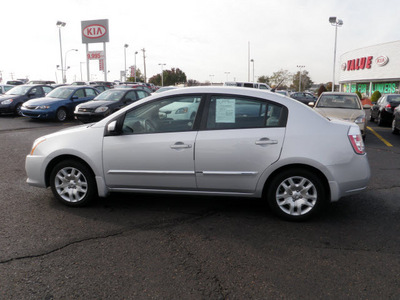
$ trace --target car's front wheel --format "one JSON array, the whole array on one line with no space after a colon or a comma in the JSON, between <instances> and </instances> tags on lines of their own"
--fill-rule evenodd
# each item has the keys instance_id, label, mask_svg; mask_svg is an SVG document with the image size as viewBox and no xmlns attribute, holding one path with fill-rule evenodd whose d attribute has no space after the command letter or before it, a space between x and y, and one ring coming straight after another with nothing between
<instances>
[{"instance_id":1,"label":"car's front wheel","mask_svg":"<svg viewBox=\"0 0 400 300\"><path fill-rule=\"evenodd\" d=\"M313 173L305 169L296 168L286 170L279 173L273 178L269 185L267 192L267 200L272 210L280 217L288 220L297 221L308 219L319 212L323 208L327 201L326 190L322 181Z\"/></svg>"},{"instance_id":2,"label":"car's front wheel","mask_svg":"<svg viewBox=\"0 0 400 300\"><path fill-rule=\"evenodd\" d=\"M17 103L14 110L14 114L17 116L22 116L21 107L22 107L22 103L18 103L18 105Z\"/></svg>"},{"instance_id":3,"label":"car's front wheel","mask_svg":"<svg viewBox=\"0 0 400 300\"><path fill-rule=\"evenodd\" d=\"M58 109L56 113L56 117L57 121L62 122L66 120L67 118L67 112L65 108L62 107Z\"/></svg>"},{"instance_id":4,"label":"car's front wheel","mask_svg":"<svg viewBox=\"0 0 400 300\"><path fill-rule=\"evenodd\" d=\"M97 190L96 183L93 175L89 168L81 162L74 160L66 160L58 163L52 170L50 176L50 185L53 193L58 200L62 203L69 206L83 206L88 204L95 197Z\"/></svg>"}]
</instances>

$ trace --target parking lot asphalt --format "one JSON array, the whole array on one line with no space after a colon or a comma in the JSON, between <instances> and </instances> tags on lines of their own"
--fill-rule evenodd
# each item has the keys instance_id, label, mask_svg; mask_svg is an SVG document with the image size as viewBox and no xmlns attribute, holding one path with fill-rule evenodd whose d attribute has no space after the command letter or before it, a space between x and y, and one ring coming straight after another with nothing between
<instances>
[{"instance_id":1,"label":"parking lot asphalt","mask_svg":"<svg viewBox=\"0 0 400 300\"><path fill-rule=\"evenodd\" d=\"M379 127L369 121L366 142L366 147L372 171L371 181L367 190L358 195L346 197L331 205L321 216L304 223L285 222L273 216L261 200L223 198L127 194L113 195L86 208L68 208L56 202L50 191L27 186L24 162L34 140L39 136L78 124L75 120L66 123L36 122L21 118L0 116L0 154L2 158L2 170L0 177L0 299L211 299L396 299L400 298L400 234L400 182L400 136L392 135L389 127ZM391 147L381 140L387 140Z\"/></svg>"}]
</instances>

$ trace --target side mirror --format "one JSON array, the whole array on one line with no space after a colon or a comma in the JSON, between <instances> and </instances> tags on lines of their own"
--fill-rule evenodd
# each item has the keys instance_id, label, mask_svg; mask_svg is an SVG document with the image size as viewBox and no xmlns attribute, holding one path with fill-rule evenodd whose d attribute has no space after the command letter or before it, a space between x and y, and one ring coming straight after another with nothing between
<instances>
[{"instance_id":1,"label":"side mirror","mask_svg":"<svg viewBox=\"0 0 400 300\"><path fill-rule=\"evenodd\" d=\"M308 106L313 107L315 106L315 102L311 101L309 103L308 101Z\"/></svg>"},{"instance_id":2,"label":"side mirror","mask_svg":"<svg viewBox=\"0 0 400 300\"><path fill-rule=\"evenodd\" d=\"M116 133L117 121L118 120L115 120L111 122L107 125L107 130L109 134L114 134Z\"/></svg>"}]
</instances>

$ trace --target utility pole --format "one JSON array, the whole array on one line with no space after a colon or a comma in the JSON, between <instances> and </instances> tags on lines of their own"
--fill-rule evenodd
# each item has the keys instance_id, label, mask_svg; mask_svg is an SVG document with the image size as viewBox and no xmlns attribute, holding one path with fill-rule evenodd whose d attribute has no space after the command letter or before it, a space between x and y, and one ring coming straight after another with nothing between
<instances>
[{"instance_id":1,"label":"utility pole","mask_svg":"<svg viewBox=\"0 0 400 300\"><path fill-rule=\"evenodd\" d=\"M145 55L145 50L146 52L145 48L141 49L142 53L143 51L144 66L144 81L146 84L147 79L146 81L146 64L145 60L146 56Z\"/></svg>"}]
</instances>

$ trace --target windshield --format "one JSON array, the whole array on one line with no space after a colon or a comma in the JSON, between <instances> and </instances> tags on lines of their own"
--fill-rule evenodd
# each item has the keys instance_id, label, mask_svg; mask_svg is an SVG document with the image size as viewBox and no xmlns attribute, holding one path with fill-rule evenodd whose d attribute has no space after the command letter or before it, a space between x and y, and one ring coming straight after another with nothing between
<instances>
[{"instance_id":1,"label":"windshield","mask_svg":"<svg viewBox=\"0 0 400 300\"><path fill-rule=\"evenodd\" d=\"M70 98L71 94L75 91L75 89L66 87L60 87L51 91L51 92L47 94L47 97L54 98L66 99Z\"/></svg>"},{"instance_id":2,"label":"windshield","mask_svg":"<svg viewBox=\"0 0 400 300\"><path fill-rule=\"evenodd\" d=\"M5 93L5 94L10 95L25 95L27 92L31 87L32 86L16 86Z\"/></svg>"},{"instance_id":3,"label":"windshield","mask_svg":"<svg viewBox=\"0 0 400 300\"><path fill-rule=\"evenodd\" d=\"M357 96L349 95L322 95L319 100L316 106L318 108L335 108L354 109L361 109Z\"/></svg>"},{"instance_id":4,"label":"windshield","mask_svg":"<svg viewBox=\"0 0 400 300\"><path fill-rule=\"evenodd\" d=\"M126 92L127 91L118 91L112 90L108 90L98 95L94 100L97 101L101 100L104 101L104 100L109 101L120 101Z\"/></svg>"}]
</instances>

